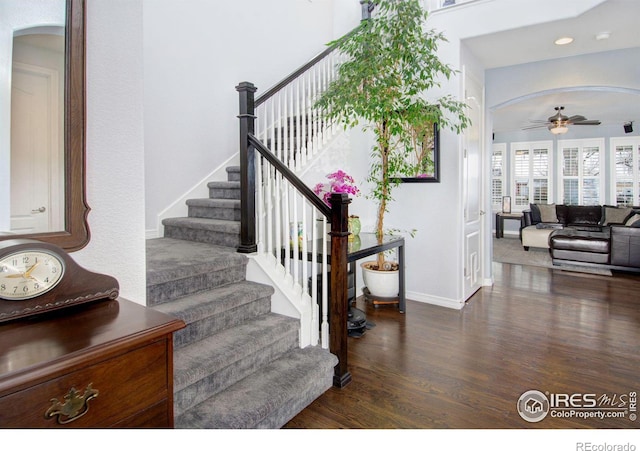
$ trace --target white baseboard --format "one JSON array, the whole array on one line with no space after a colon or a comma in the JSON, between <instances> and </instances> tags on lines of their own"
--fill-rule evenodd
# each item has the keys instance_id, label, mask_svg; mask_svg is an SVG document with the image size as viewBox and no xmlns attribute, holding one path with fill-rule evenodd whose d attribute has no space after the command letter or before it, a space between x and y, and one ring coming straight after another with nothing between
<instances>
[{"instance_id":1,"label":"white baseboard","mask_svg":"<svg viewBox=\"0 0 640 451\"><path fill-rule=\"evenodd\" d=\"M460 310L464 307L465 303L463 300L457 300L445 298L440 297L416 292L409 291L405 293L406 298L415 301L435 305L453 309Z\"/></svg>"}]
</instances>

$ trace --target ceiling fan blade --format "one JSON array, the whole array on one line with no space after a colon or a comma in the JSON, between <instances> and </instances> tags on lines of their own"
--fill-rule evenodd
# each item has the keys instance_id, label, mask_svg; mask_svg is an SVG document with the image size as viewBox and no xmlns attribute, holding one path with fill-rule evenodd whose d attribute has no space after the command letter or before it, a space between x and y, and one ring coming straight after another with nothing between
<instances>
[{"instance_id":1,"label":"ceiling fan blade","mask_svg":"<svg viewBox=\"0 0 640 451\"><path fill-rule=\"evenodd\" d=\"M585 117L581 115L575 115L568 118L568 121L575 123L576 122L580 122L588 120Z\"/></svg>"},{"instance_id":2,"label":"ceiling fan blade","mask_svg":"<svg viewBox=\"0 0 640 451\"><path fill-rule=\"evenodd\" d=\"M540 128L547 127L548 125L546 122L545 123L537 125L527 126L528 127L523 127L522 130L527 130Z\"/></svg>"},{"instance_id":3,"label":"ceiling fan blade","mask_svg":"<svg viewBox=\"0 0 640 451\"><path fill-rule=\"evenodd\" d=\"M532 123L547 124L548 122L549 121L543 120L530 120L531 124Z\"/></svg>"},{"instance_id":4,"label":"ceiling fan blade","mask_svg":"<svg viewBox=\"0 0 640 451\"><path fill-rule=\"evenodd\" d=\"M597 120L583 120L585 121L575 122L571 124L573 125L600 125L601 123L601 121Z\"/></svg>"}]
</instances>

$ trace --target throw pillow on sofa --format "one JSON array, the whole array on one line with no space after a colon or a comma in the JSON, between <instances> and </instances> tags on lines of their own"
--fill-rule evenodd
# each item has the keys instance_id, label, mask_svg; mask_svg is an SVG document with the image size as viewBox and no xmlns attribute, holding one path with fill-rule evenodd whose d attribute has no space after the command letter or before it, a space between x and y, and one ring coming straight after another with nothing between
<instances>
[{"instance_id":1,"label":"throw pillow on sofa","mask_svg":"<svg viewBox=\"0 0 640 451\"><path fill-rule=\"evenodd\" d=\"M530 204L531 218L532 223L535 224L541 222L540 211L538 205L539 204Z\"/></svg>"},{"instance_id":2,"label":"throw pillow on sofa","mask_svg":"<svg viewBox=\"0 0 640 451\"><path fill-rule=\"evenodd\" d=\"M538 204L539 209L541 218L541 222L548 223L557 223L558 221L556 210L556 204Z\"/></svg>"},{"instance_id":3,"label":"throw pillow on sofa","mask_svg":"<svg viewBox=\"0 0 640 451\"><path fill-rule=\"evenodd\" d=\"M625 222L625 226L633 227L636 228L640 228L640 213L635 213Z\"/></svg>"},{"instance_id":4,"label":"throw pillow on sofa","mask_svg":"<svg viewBox=\"0 0 640 451\"><path fill-rule=\"evenodd\" d=\"M628 219L632 216L634 212L632 208L628 207L624 207L608 206L605 205L603 208L603 214L602 225L621 224L625 224Z\"/></svg>"}]
</instances>

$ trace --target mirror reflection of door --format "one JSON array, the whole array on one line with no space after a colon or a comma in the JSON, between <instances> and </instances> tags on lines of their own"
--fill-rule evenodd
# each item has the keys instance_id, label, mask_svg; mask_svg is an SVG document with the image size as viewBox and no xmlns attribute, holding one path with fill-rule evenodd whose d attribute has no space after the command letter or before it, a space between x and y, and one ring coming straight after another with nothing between
<instances>
[{"instance_id":1,"label":"mirror reflection of door","mask_svg":"<svg viewBox=\"0 0 640 451\"><path fill-rule=\"evenodd\" d=\"M11 112L11 233L38 233L64 229L64 168L63 127L64 59L64 36L48 34L27 34L14 37L12 75Z\"/></svg>"}]
</instances>

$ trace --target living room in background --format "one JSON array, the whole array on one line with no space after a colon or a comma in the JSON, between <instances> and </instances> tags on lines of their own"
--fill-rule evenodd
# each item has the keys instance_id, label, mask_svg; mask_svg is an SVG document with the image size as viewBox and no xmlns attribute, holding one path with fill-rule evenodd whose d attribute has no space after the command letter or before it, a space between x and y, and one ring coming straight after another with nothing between
<instances>
[{"instance_id":1,"label":"living room in background","mask_svg":"<svg viewBox=\"0 0 640 451\"><path fill-rule=\"evenodd\" d=\"M517 142L511 143L511 185L512 207L513 211L521 211L529 207L529 203L536 203L545 204L553 200L553 181L552 177L553 161L552 157L553 141L536 141L534 142Z\"/></svg>"},{"instance_id":2,"label":"living room in background","mask_svg":"<svg viewBox=\"0 0 640 451\"><path fill-rule=\"evenodd\" d=\"M611 166L611 192L616 194L612 202L620 206L625 206L640 205L640 137L619 137L610 139L610 146L613 160Z\"/></svg>"},{"instance_id":3,"label":"living room in background","mask_svg":"<svg viewBox=\"0 0 640 451\"><path fill-rule=\"evenodd\" d=\"M591 139L558 140L559 175L560 179L558 186L559 191L558 197L566 205L598 205L604 203L605 187L604 176L605 172L604 153L604 138Z\"/></svg>"}]
</instances>

